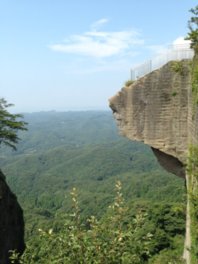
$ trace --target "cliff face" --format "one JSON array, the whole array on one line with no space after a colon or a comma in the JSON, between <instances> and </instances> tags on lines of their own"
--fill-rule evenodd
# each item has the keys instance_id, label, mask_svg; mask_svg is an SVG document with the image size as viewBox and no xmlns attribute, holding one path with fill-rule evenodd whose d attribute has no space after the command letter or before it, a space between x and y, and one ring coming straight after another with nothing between
<instances>
[{"instance_id":1,"label":"cliff face","mask_svg":"<svg viewBox=\"0 0 198 264\"><path fill-rule=\"evenodd\" d=\"M129 139L134 140L141 141L151 146L161 165L171 172L181 177L185 177L184 168L183 166L186 162L188 149L189 137L196 133L197 127L193 126L192 115L191 91L191 73L188 59L177 63L170 62L158 70L152 72L134 82L130 87L124 87L120 92L110 99L110 106L112 109L121 134Z\"/></svg>"},{"instance_id":2,"label":"cliff face","mask_svg":"<svg viewBox=\"0 0 198 264\"><path fill-rule=\"evenodd\" d=\"M23 213L21 208L17 201L15 196L10 190L5 181L5 177L0 170L0 263L5 264L9 263L9 253L8 255L9 250L15 250L18 252L22 253L25 247L24 242L24 228Z\"/></svg>"}]
</instances>

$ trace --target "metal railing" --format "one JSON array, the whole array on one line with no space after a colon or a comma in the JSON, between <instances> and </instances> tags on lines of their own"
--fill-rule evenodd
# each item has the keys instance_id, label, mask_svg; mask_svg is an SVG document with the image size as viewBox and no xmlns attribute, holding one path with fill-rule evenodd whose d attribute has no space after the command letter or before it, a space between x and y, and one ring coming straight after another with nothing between
<instances>
[{"instance_id":1,"label":"metal railing","mask_svg":"<svg viewBox=\"0 0 198 264\"><path fill-rule=\"evenodd\" d=\"M186 45L174 45L170 46L162 52L157 56L151 60L149 60L140 65L135 67L131 69L131 80L135 80L157 69L158 69L170 61L176 61L184 59L192 59L194 55L194 51L190 47L185 44Z\"/></svg>"}]
</instances>

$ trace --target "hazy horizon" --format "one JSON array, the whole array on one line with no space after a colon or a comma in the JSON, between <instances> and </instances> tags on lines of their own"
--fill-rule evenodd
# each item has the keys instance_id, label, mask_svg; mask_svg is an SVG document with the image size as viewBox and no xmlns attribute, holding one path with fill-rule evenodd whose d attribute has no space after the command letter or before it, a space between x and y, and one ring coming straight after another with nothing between
<instances>
[{"instance_id":1,"label":"hazy horizon","mask_svg":"<svg viewBox=\"0 0 198 264\"><path fill-rule=\"evenodd\" d=\"M96 108L70 108L66 109L54 109L33 111L19 111L20 113L24 115L25 114L29 114L50 113L58 113L75 112L111 112L113 111L109 108L104 109L100 108L102 109ZM11 108L10 107L11 112L13 112ZM16 111L17 110L13 111L16 112Z\"/></svg>"}]
</instances>

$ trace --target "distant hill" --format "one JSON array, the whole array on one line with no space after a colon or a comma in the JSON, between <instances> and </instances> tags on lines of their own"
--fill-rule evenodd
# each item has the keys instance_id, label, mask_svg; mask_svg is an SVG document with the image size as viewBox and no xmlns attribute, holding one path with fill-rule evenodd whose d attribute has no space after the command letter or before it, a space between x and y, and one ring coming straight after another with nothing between
<instances>
[{"instance_id":1,"label":"distant hill","mask_svg":"<svg viewBox=\"0 0 198 264\"><path fill-rule=\"evenodd\" d=\"M179 203L183 201L184 197L184 185L183 180L165 172L158 164L150 148L142 144L130 141L118 135L112 116L110 112L90 112L70 112L62 113L50 112L29 114L25 115L25 119L29 124L29 131L25 133L20 133L21 141L16 152L4 151L4 155L1 156L1 166L13 191L16 193L25 213L27 232L29 234L37 227L53 221L53 216L58 212L64 211L69 212L71 209L71 201L69 195L72 188L76 187L78 191L81 211L84 219L90 215L102 216L105 212L107 206L112 202L114 195L114 186L117 179L121 180L125 199L130 203L140 201L170 203Z\"/></svg>"}]
</instances>

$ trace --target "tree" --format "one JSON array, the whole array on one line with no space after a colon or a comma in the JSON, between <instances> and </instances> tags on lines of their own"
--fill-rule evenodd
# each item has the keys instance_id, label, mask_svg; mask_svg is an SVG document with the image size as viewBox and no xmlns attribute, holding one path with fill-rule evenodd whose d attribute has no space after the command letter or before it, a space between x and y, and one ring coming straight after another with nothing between
<instances>
[{"instance_id":1,"label":"tree","mask_svg":"<svg viewBox=\"0 0 198 264\"><path fill-rule=\"evenodd\" d=\"M194 8L190 9L190 11L193 15L189 21L188 22L188 27L190 31L188 34L188 37L187 35L186 40L190 40L191 42L191 48L193 48L195 52L196 55L198 52L198 5Z\"/></svg>"},{"instance_id":2,"label":"tree","mask_svg":"<svg viewBox=\"0 0 198 264\"><path fill-rule=\"evenodd\" d=\"M18 143L19 139L17 132L20 130L27 130L26 125L28 124L27 123L21 120L20 120L23 116L19 114L12 114L7 111L7 108L13 106L13 104L9 104L4 98L0 98L0 145L3 144L4 144L10 147L15 150L16 150L16 146L14 146Z\"/></svg>"}]
</instances>

